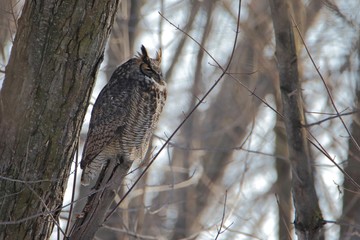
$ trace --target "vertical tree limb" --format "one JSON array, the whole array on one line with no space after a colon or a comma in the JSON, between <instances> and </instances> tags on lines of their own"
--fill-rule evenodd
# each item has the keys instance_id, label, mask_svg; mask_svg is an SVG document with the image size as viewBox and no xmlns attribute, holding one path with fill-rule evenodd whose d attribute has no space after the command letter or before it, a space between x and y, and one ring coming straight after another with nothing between
<instances>
[{"instance_id":1,"label":"vertical tree limb","mask_svg":"<svg viewBox=\"0 0 360 240\"><path fill-rule=\"evenodd\" d=\"M290 20L291 6L288 0L269 0L272 14L276 43L276 55L279 73L281 95L283 107L283 113L286 130L290 159L292 167L292 189L295 212L295 230L299 239L318 239L320 231L324 223L316 194L309 156L309 152L306 141L306 134L302 126L304 122L303 108L301 100L301 90L299 80L295 38L294 37L293 27Z\"/></svg>"},{"instance_id":2,"label":"vertical tree limb","mask_svg":"<svg viewBox=\"0 0 360 240\"><path fill-rule=\"evenodd\" d=\"M132 161L125 161L120 164L117 163L116 160L112 160L108 163L107 167L103 169L100 175L94 188L95 192L89 198L83 211L81 216L78 217L73 227L73 230L69 238L73 240L89 239L93 239L97 231L102 225L106 219L109 207L113 201L115 196L118 193L124 178L132 165Z\"/></svg>"}]
</instances>

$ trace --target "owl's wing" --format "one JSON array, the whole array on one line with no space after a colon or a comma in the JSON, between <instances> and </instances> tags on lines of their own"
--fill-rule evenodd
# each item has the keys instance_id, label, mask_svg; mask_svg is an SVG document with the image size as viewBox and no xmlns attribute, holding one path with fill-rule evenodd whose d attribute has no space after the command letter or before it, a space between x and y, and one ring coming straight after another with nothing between
<instances>
[{"instance_id":1,"label":"owl's wing","mask_svg":"<svg viewBox=\"0 0 360 240\"><path fill-rule=\"evenodd\" d=\"M92 111L89 129L83 152L82 160L80 165L82 169L86 167L104 148L111 140L116 135L114 134L125 125L125 120L128 114L131 88L125 85L120 88L112 86L112 84L108 84L100 93L95 103Z\"/></svg>"}]
</instances>

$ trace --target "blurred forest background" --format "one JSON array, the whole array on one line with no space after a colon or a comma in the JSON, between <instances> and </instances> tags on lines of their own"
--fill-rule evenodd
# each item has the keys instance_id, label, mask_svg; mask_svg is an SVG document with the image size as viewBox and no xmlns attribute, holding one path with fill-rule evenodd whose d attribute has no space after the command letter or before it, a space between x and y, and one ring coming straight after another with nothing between
<instances>
[{"instance_id":1,"label":"blurred forest background","mask_svg":"<svg viewBox=\"0 0 360 240\"><path fill-rule=\"evenodd\" d=\"M96 239L296 239L293 223L294 213L291 195L291 174L284 123L274 110L268 107L265 103L282 113L272 17L268 1L242 1L239 35L233 59L227 74L194 113L170 142L135 188L97 234ZM360 239L360 192L329 159L324 152L360 185L360 152L355 142L360 142L360 27L359 2L355 0L292 0L291 4L294 19L316 64L347 127L356 141L352 141L334 109L333 104L294 27L295 36L300 46L297 50L303 104L309 136L323 152L309 144L316 189L325 224L322 239ZM159 47L163 53L162 69L168 84L168 99L154 138L148 158L156 152L222 73L211 58L191 39L173 26L161 16L159 11L172 23L193 37L224 67L229 60L236 32L238 1L188 0L184 1L174 0L122 0L118 11L93 93L92 103L117 66L136 54L142 44L148 48L152 57ZM0 83L2 83L23 2L16 0L0 0ZM78 200L75 205L74 216L79 213L87 192L79 186L79 178L73 190L73 175L76 168L74 159L64 202L65 207L60 215L60 227L65 228L68 218L72 193ZM90 104L80 136L79 155L85 138L91 110ZM130 187L148 160L128 176L126 186ZM56 226L51 239L62 238ZM115 202L121 198L121 192Z\"/></svg>"}]
</instances>

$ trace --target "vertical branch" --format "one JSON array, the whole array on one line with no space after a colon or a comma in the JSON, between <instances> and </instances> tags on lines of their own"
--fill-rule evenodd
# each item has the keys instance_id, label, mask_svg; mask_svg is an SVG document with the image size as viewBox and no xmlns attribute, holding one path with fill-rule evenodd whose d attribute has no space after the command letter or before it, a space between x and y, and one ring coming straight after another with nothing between
<instances>
[{"instance_id":1,"label":"vertical branch","mask_svg":"<svg viewBox=\"0 0 360 240\"><path fill-rule=\"evenodd\" d=\"M176 45L174 55L173 53L172 61L166 73L166 75L165 79L169 82L173 79L173 75L175 71L176 66L181 62L181 57L180 59L181 54L184 50L186 41L189 38L185 35L183 35L179 41L180 42ZM186 26L185 26L183 31L188 32L193 28L193 24L195 24L195 19L200 9L200 2L194 2L194 3L189 10L190 11Z\"/></svg>"},{"instance_id":2,"label":"vertical branch","mask_svg":"<svg viewBox=\"0 0 360 240\"><path fill-rule=\"evenodd\" d=\"M274 131L276 135L275 150L276 162L277 180L275 184L279 202L278 211L279 218L278 222L279 228L279 239L286 239L289 235L289 225L291 221L291 213L292 209L291 202L291 188L290 184L291 176L290 172L291 172L289 159L282 156L288 156L288 150L286 142L287 141L286 136L285 128L283 120L277 115ZM282 112L282 107L281 103L280 90L276 90L276 105L279 112ZM278 88L278 84L275 86Z\"/></svg>"},{"instance_id":3,"label":"vertical branch","mask_svg":"<svg viewBox=\"0 0 360 240\"><path fill-rule=\"evenodd\" d=\"M130 57L132 52L130 48L130 28L129 23L132 16L130 14L130 7L127 5L131 4L130 1L121 1L116 15L112 29L111 35L110 35L107 47L105 56L107 56L107 61L106 67L104 71L106 75L106 79L108 80L118 65L123 62Z\"/></svg>"},{"instance_id":4,"label":"vertical branch","mask_svg":"<svg viewBox=\"0 0 360 240\"><path fill-rule=\"evenodd\" d=\"M296 47L293 29L290 19L290 5L288 1L284 0L270 0L271 14L272 14L276 43L276 56L278 65L280 84L281 97L283 106L283 113L286 130L290 161L292 166L292 190L295 209L295 229L299 239L318 239L320 231L324 223L321 211L318 204L318 199L316 194L312 172L306 140L306 135L302 126L304 122L303 109L301 98L301 90L299 80Z\"/></svg>"},{"instance_id":5,"label":"vertical branch","mask_svg":"<svg viewBox=\"0 0 360 240\"><path fill-rule=\"evenodd\" d=\"M70 234L69 238L74 240L81 239L93 239L97 231L102 225L106 217L107 212L116 194L119 190L124 179L127 173L131 166L132 162L128 161L124 161L121 165L117 165L116 160L110 160L107 166L102 171L100 175L94 188L96 192L90 196L89 196L88 200L81 215L77 218L75 223L73 227L73 230Z\"/></svg>"}]
</instances>

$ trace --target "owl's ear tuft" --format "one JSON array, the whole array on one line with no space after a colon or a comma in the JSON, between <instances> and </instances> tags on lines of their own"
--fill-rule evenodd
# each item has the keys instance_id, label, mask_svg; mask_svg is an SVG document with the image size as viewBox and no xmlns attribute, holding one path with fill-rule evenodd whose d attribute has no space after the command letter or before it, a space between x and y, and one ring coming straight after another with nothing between
<instances>
[{"instance_id":1,"label":"owl's ear tuft","mask_svg":"<svg viewBox=\"0 0 360 240\"><path fill-rule=\"evenodd\" d=\"M156 59L155 59L158 63L159 65L161 63L162 57L162 52L160 47L159 51L157 51L156 55Z\"/></svg>"},{"instance_id":2,"label":"owl's ear tuft","mask_svg":"<svg viewBox=\"0 0 360 240\"><path fill-rule=\"evenodd\" d=\"M150 58L148 54L147 50L143 44L141 47L141 52L142 53L138 52L137 58L143 62L150 64L151 63ZM159 51L156 52L156 58L151 60L156 62L157 65L159 65L161 64L162 56L162 52L160 48Z\"/></svg>"},{"instance_id":3,"label":"owl's ear tuft","mask_svg":"<svg viewBox=\"0 0 360 240\"><path fill-rule=\"evenodd\" d=\"M141 48L141 53L139 52L137 52L137 54L136 58L142 62L149 62L149 57L146 49L144 45L142 45Z\"/></svg>"},{"instance_id":4,"label":"owl's ear tuft","mask_svg":"<svg viewBox=\"0 0 360 240\"><path fill-rule=\"evenodd\" d=\"M148 55L147 51L144 45L142 45L141 48L141 53L142 51L141 57L144 59L148 59L149 58Z\"/></svg>"}]
</instances>

